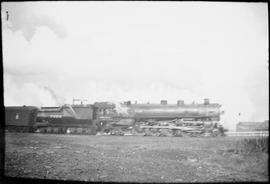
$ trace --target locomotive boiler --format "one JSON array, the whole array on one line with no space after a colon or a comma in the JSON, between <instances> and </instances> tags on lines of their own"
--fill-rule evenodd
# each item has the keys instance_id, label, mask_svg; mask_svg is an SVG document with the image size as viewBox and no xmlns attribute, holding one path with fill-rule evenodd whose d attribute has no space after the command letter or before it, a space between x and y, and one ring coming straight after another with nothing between
<instances>
[{"instance_id":1,"label":"locomotive boiler","mask_svg":"<svg viewBox=\"0 0 270 184\"><path fill-rule=\"evenodd\" d=\"M172 104L167 104L166 101L162 101L161 104L136 104L130 105L130 112L129 112L134 118L138 120L145 119L155 119L160 120L165 119L165 120L178 118L176 119L187 119L196 121L197 120L204 120L219 121L220 117L220 107L222 107L218 104L210 104L206 102L203 104L186 104L182 103Z\"/></svg>"}]
</instances>

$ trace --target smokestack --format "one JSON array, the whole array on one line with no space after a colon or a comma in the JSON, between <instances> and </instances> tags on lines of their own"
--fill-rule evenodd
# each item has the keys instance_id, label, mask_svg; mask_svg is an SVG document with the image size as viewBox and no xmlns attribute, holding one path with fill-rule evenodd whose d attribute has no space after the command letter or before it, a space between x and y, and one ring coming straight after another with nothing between
<instances>
[{"instance_id":1,"label":"smokestack","mask_svg":"<svg viewBox=\"0 0 270 184\"><path fill-rule=\"evenodd\" d=\"M209 105L210 103L210 102L209 98L205 98L204 101L204 105Z\"/></svg>"},{"instance_id":2,"label":"smokestack","mask_svg":"<svg viewBox=\"0 0 270 184\"><path fill-rule=\"evenodd\" d=\"M167 105L167 100L161 100L161 105Z\"/></svg>"},{"instance_id":3,"label":"smokestack","mask_svg":"<svg viewBox=\"0 0 270 184\"><path fill-rule=\"evenodd\" d=\"M183 105L184 105L184 100L178 100L177 103L178 106Z\"/></svg>"}]
</instances>

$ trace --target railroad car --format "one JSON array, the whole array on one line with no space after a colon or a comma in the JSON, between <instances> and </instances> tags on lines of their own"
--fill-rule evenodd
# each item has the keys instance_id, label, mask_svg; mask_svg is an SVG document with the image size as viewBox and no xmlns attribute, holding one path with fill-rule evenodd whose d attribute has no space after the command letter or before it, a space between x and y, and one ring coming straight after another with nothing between
<instances>
[{"instance_id":1,"label":"railroad car","mask_svg":"<svg viewBox=\"0 0 270 184\"><path fill-rule=\"evenodd\" d=\"M7 131L14 132L12 131L19 132L33 132L33 126L36 122L36 118L38 109L37 107L29 106L7 106L9 107L5 107L5 127Z\"/></svg>"}]
</instances>

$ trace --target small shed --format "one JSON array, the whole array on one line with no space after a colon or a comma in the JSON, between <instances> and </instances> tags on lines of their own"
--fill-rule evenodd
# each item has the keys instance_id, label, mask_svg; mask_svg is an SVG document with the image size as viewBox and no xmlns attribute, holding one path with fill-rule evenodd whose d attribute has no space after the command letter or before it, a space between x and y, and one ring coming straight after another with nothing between
<instances>
[{"instance_id":1,"label":"small shed","mask_svg":"<svg viewBox=\"0 0 270 184\"><path fill-rule=\"evenodd\" d=\"M236 126L236 131L240 132L255 131L268 131L269 129L269 121L267 120L263 122L239 122Z\"/></svg>"}]
</instances>

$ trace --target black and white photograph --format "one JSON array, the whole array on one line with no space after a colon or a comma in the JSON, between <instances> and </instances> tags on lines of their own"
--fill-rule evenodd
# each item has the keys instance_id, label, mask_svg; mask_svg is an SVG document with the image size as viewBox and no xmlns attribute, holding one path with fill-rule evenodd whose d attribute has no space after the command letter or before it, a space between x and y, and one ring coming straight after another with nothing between
<instances>
[{"instance_id":1,"label":"black and white photograph","mask_svg":"<svg viewBox=\"0 0 270 184\"><path fill-rule=\"evenodd\" d=\"M255 182L268 182L269 99L269 57L268 2L154 1L28 1L23 2L1 2L4 119L4 178L11 180L24 179L43 181L160 183Z\"/></svg>"}]
</instances>

